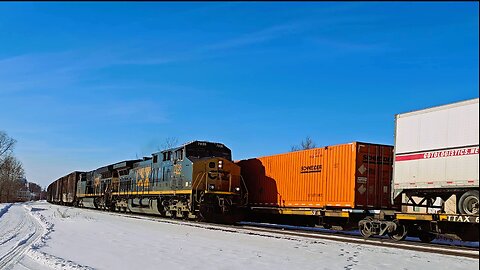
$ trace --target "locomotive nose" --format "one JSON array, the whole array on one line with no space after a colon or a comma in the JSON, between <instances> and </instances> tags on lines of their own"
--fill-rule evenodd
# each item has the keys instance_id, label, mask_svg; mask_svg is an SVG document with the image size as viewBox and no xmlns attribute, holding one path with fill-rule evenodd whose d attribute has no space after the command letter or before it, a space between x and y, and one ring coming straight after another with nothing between
<instances>
[{"instance_id":1,"label":"locomotive nose","mask_svg":"<svg viewBox=\"0 0 480 270\"><path fill-rule=\"evenodd\" d=\"M213 160L209 162L208 169L208 175L210 179L219 180L228 180L230 176L230 173L228 169L228 164L225 164L224 160L223 160L219 158Z\"/></svg>"},{"instance_id":2,"label":"locomotive nose","mask_svg":"<svg viewBox=\"0 0 480 270\"><path fill-rule=\"evenodd\" d=\"M222 159L218 158L216 158L209 162L208 168L209 167L211 169L216 169L220 170L223 169L224 165L224 161Z\"/></svg>"}]
</instances>

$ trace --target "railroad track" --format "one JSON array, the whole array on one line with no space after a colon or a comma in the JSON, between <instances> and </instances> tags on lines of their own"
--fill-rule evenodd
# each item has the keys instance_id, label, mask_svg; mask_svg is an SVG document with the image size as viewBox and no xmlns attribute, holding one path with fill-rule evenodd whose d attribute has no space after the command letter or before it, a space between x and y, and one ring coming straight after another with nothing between
<instances>
[{"instance_id":1,"label":"railroad track","mask_svg":"<svg viewBox=\"0 0 480 270\"><path fill-rule=\"evenodd\" d=\"M366 238L350 235L335 235L330 233L307 232L288 229L276 229L253 226L254 227L245 226L242 228L250 228L256 231L259 231L275 233L280 233L285 235L305 237L309 238L329 240L348 243L369 245L376 246L409 250L432 253L465 257L470 258L479 259L479 248L472 248L455 246L451 246L435 244L429 244L405 241L397 242L392 240L379 238Z\"/></svg>"},{"instance_id":2,"label":"railroad track","mask_svg":"<svg viewBox=\"0 0 480 270\"><path fill-rule=\"evenodd\" d=\"M21 217L12 221L1 225L5 226L5 233L1 240L0 245L7 247L1 255L0 253L0 269L8 269L19 262L24 255L29 251L30 245L40 239L43 232L43 228L30 213L26 208L18 205L14 206L12 205L3 214L7 213Z\"/></svg>"},{"instance_id":3,"label":"railroad track","mask_svg":"<svg viewBox=\"0 0 480 270\"><path fill-rule=\"evenodd\" d=\"M444 244L436 244L407 241L395 241L390 239L375 237L365 239L361 236L340 233L337 231L330 232L322 231L307 231L303 229L292 228L292 226L286 226L276 225L276 228L272 228L273 224L257 224L251 223L247 225L230 225L206 223L195 221L173 219L169 218L156 216L133 213L123 213L102 211L106 214L130 218L155 221L163 223L183 225L212 230L216 230L234 233L240 233L259 236L289 239L296 237L314 239L321 239L347 243L367 245L390 248L402 249L414 251L433 253L447 255L464 257L468 258L479 259L479 248L459 246L455 246ZM98 210L83 208L81 209L98 213Z\"/></svg>"}]
</instances>

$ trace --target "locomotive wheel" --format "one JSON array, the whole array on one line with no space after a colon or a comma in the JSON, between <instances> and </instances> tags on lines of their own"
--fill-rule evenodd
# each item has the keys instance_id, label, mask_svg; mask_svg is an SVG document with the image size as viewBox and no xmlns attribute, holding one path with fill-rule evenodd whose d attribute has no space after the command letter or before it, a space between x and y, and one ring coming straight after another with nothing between
<instances>
[{"instance_id":1,"label":"locomotive wheel","mask_svg":"<svg viewBox=\"0 0 480 270\"><path fill-rule=\"evenodd\" d=\"M390 233L388 233L389 238L396 241L400 241L405 239L407 235L407 230L405 226L406 225L401 224L397 221L395 221L395 222L397 226L396 230Z\"/></svg>"},{"instance_id":2,"label":"locomotive wheel","mask_svg":"<svg viewBox=\"0 0 480 270\"><path fill-rule=\"evenodd\" d=\"M199 207L199 209L200 219L202 220L211 222L215 220L214 215L214 211L213 207L210 206L205 204L201 204Z\"/></svg>"},{"instance_id":3,"label":"locomotive wheel","mask_svg":"<svg viewBox=\"0 0 480 270\"><path fill-rule=\"evenodd\" d=\"M330 224L323 224L323 226L322 224L323 228L327 229L331 229L332 227L332 225Z\"/></svg>"},{"instance_id":4,"label":"locomotive wheel","mask_svg":"<svg viewBox=\"0 0 480 270\"><path fill-rule=\"evenodd\" d=\"M166 210L163 204L162 205L162 201L163 200L159 199L157 201L157 210L161 216L165 217L166 215Z\"/></svg>"},{"instance_id":5,"label":"locomotive wheel","mask_svg":"<svg viewBox=\"0 0 480 270\"><path fill-rule=\"evenodd\" d=\"M425 243L429 243L435 239L436 237L436 235L432 233L426 232L421 232L423 231L419 232L418 236L421 242Z\"/></svg>"},{"instance_id":6,"label":"locomotive wheel","mask_svg":"<svg viewBox=\"0 0 480 270\"><path fill-rule=\"evenodd\" d=\"M459 213L463 214L472 215L477 215L479 212L479 191L477 190L471 190L466 192L461 196L459 200L458 207Z\"/></svg>"}]
</instances>

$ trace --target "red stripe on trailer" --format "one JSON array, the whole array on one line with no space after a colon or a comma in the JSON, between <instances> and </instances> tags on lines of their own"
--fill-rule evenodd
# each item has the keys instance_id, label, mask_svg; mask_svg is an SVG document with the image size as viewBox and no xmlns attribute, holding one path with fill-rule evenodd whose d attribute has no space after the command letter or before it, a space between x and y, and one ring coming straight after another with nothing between
<instances>
[{"instance_id":1,"label":"red stripe on trailer","mask_svg":"<svg viewBox=\"0 0 480 270\"><path fill-rule=\"evenodd\" d=\"M423 159L424 155L425 154L412 154L414 155L397 156L396 155L395 161L403 161L410 160Z\"/></svg>"},{"instance_id":2,"label":"red stripe on trailer","mask_svg":"<svg viewBox=\"0 0 480 270\"><path fill-rule=\"evenodd\" d=\"M427 184L433 184L435 182L427 182Z\"/></svg>"},{"instance_id":3,"label":"red stripe on trailer","mask_svg":"<svg viewBox=\"0 0 480 270\"><path fill-rule=\"evenodd\" d=\"M447 181L447 184L453 184L455 182L451 181Z\"/></svg>"},{"instance_id":4,"label":"red stripe on trailer","mask_svg":"<svg viewBox=\"0 0 480 270\"><path fill-rule=\"evenodd\" d=\"M459 148L447 149L435 151L428 151L420 153L408 154L397 154L394 161L403 161L423 159L441 158L448 157L457 156L472 155L479 154L479 146L469 147Z\"/></svg>"}]
</instances>

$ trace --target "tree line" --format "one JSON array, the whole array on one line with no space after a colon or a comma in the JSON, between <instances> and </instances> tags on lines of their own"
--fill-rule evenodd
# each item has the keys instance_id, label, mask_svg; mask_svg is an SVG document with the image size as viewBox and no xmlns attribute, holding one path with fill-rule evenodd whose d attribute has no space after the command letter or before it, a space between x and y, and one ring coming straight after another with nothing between
<instances>
[{"instance_id":1,"label":"tree line","mask_svg":"<svg viewBox=\"0 0 480 270\"><path fill-rule=\"evenodd\" d=\"M23 167L20 161L14 156L13 151L14 147L16 143L16 140L8 136L6 132L0 130L0 203L5 202L13 202L17 200L18 195L18 191L21 190L24 185L21 180L25 175Z\"/></svg>"}]
</instances>

